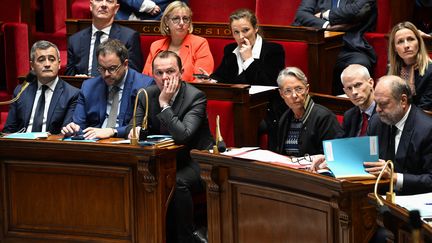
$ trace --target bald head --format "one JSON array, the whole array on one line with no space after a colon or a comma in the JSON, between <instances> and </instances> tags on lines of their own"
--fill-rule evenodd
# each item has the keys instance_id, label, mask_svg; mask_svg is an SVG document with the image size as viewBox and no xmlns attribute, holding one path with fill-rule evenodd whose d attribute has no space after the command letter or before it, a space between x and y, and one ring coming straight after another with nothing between
<instances>
[{"instance_id":1,"label":"bald head","mask_svg":"<svg viewBox=\"0 0 432 243\"><path fill-rule=\"evenodd\" d=\"M364 66L357 64L352 64L344 69L341 75L341 80L343 87L344 91L353 104L359 107L363 111L367 110L372 104L374 99L373 92L373 88L374 82L370 75L368 71Z\"/></svg>"},{"instance_id":2,"label":"bald head","mask_svg":"<svg viewBox=\"0 0 432 243\"><path fill-rule=\"evenodd\" d=\"M389 125L393 125L400 121L405 114L408 110L411 102L411 91L408 85L404 80L397 76L384 76L378 80L375 90L375 100L377 104L376 110L379 115L380 119L385 123Z\"/></svg>"}]
</instances>

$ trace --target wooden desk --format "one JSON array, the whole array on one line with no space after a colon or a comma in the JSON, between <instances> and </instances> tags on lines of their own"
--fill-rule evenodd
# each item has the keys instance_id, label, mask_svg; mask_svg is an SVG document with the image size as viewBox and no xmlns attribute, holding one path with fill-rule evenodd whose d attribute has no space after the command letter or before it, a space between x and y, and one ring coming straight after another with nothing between
<instances>
[{"instance_id":1,"label":"wooden desk","mask_svg":"<svg viewBox=\"0 0 432 243\"><path fill-rule=\"evenodd\" d=\"M308 79L311 84L312 91L321 93L332 94L333 71L337 56L343 44L342 38L344 33L338 32L329 32L312 28L287 26L260 25L266 39L280 41L299 41L308 43L308 52L309 72ZM228 23L198 22L194 22L194 34L207 38L217 38L232 39L232 35ZM116 21L117 23L131 28L144 35L160 35L160 27L158 21ZM66 19L67 34L68 36L77 32L91 25L91 20L83 19ZM290 53L286 53L288 56Z\"/></svg>"},{"instance_id":2,"label":"wooden desk","mask_svg":"<svg viewBox=\"0 0 432 243\"><path fill-rule=\"evenodd\" d=\"M174 146L169 149L153 149L136 146L92 143L64 142L56 140L21 140L0 138L0 150L1 194L0 205L2 212L0 216L0 242L121 242L150 242L154 243L165 242L165 217L171 189L175 184L175 175L176 171L175 160L176 152L182 146Z\"/></svg>"},{"instance_id":3,"label":"wooden desk","mask_svg":"<svg viewBox=\"0 0 432 243\"><path fill-rule=\"evenodd\" d=\"M375 219L376 215L375 208L368 203L367 193L372 192L374 183L372 180L356 181L337 180L333 178L268 163L250 161L232 158L221 155L214 155L204 152L193 150L192 157L201 165L201 177L207 182L207 204L209 243L256 242L367 242L372 236L376 227Z\"/></svg>"},{"instance_id":4,"label":"wooden desk","mask_svg":"<svg viewBox=\"0 0 432 243\"><path fill-rule=\"evenodd\" d=\"M379 215L378 219L383 226L391 233L388 237L388 242L409 243L413 242L411 238L411 231L409 219L409 211L395 204L390 203L384 200L383 199L384 207L389 210L386 210L386 213ZM420 231L423 242L432 242L432 226L428 224L423 223ZM368 196L370 203L378 208L379 207L372 192Z\"/></svg>"}]
</instances>

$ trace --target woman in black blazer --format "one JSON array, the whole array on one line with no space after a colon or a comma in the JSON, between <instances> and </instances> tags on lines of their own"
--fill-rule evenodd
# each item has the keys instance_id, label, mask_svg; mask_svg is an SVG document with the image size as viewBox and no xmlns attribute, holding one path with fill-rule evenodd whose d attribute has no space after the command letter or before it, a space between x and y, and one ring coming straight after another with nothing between
<instances>
[{"instance_id":1,"label":"woman in black blazer","mask_svg":"<svg viewBox=\"0 0 432 243\"><path fill-rule=\"evenodd\" d=\"M260 34L257 18L253 12L247 9L238 9L230 15L230 25L233 37L236 42L227 45L224 49L224 55L220 65L210 77L212 80L223 83L244 84L272 86L277 86L277 79L278 73L285 67L285 55L283 47L279 44L265 41ZM260 125L259 132L266 132L269 136L268 142L274 141L275 134L277 129L277 122L280 116L287 108L283 101L278 94L270 99L267 116L264 122Z\"/></svg>"}]
</instances>

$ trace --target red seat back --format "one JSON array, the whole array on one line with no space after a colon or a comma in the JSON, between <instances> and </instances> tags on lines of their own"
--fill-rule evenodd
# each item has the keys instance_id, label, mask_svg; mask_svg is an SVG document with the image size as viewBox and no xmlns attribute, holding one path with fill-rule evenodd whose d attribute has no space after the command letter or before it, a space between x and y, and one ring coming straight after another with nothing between
<instances>
[{"instance_id":1,"label":"red seat back","mask_svg":"<svg viewBox=\"0 0 432 243\"><path fill-rule=\"evenodd\" d=\"M241 0L231 1L209 0L205 1L199 0L190 0L189 5L192 10L193 14L193 21L214 22L228 22L230 14L237 9L241 8L245 8L249 9L254 12L255 10L255 0Z\"/></svg>"},{"instance_id":2,"label":"red seat back","mask_svg":"<svg viewBox=\"0 0 432 243\"><path fill-rule=\"evenodd\" d=\"M256 0L256 14L261 24L282 25L290 25L294 20L297 9L301 2L301 0L290 0L289 3L281 4L281 2L277 1L260 0Z\"/></svg>"},{"instance_id":3,"label":"red seat back","mask_svg":"<svg viewBox=\"0 0 432 243\"><path fill-rule=\"evenodd\" d=\"M285 53L285 67L292 66L300 68L305 74L307 78L308 76L309 71L308 68L308 47L307 43L303 42L285 41L275 41L275 42L280 44L283 46Z\"/></svg>"},{"instance_id":4,"label":"red seat back","mask_svg":"<svg viewBox=\"0 0 432 243\"><path fill-rule=\"evenodd\" d=\"M27 24L23 23L6 23L3 25L4 39L5 56L5 60L6 82L6 89L9 94L12 94L14 90L18 83L18 76L25 76L28 72L30 68L29 59L28 29Z\"/></svg>"},{"instance_id":5,"label":"red seat back","mask_svg":"<svg viewBox=\"0 0 432 243\"><path fill-rule=\"evenodd\" d=\"M230 38L207 38L211 52L213 56L215 69L220 65L224 54L224 47L229 44L235 42L235 40Z\"/></svg>"},{"instance_id":6,"label":"red seat back","mask_svg":"<svg viewBox=\"0 0 432 243\"><path fill-rule=\"evenodd\" d=\"M377 8L378 12L376 29L375 32L382 33L388 33L391 29L392 28L391 23L392 18L390 8L390 1L392 0L377 0Z\"/></svg>"},{"instance_id":7,"label":"red seat back","mask_svg":"<svg viewBox=\"0 0 432 243\"><path fill-rule=\"evenodd\" d=\"M212 135L216 138L215 134L216 124L216 116L219 115L220 117L220 128L221 134L227 147L232 147L235 145L234 134L234 113L233 111L234 107L232 102L228 101L208 100L207 105L207 112L209 123L210 128Z\"/></svg>"}]
</instances>

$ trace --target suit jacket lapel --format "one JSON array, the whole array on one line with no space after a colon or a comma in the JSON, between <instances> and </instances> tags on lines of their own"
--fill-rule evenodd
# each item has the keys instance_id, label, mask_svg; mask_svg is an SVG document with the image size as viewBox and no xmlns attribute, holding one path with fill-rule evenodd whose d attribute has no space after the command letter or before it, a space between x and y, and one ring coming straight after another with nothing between
<instances>
[{"instance_id":1,"label":"suit jacket lapel","mask_svg":"<svg viewBox=\"0 0 432 243\"><path fill-rule=\"evenodd\" d=\"M54 90L50 103L47 115L46 127L46 131L49 131L50 127L49 126L51 123L52 117L54 113L55 108L64 90L63 80L59 79L57 84Z\"/></svg>"},{"instance_id":2,"label":"suit jacket lapel","mask_svg":"<svg viewBox=\"0 0 432 243\"><path fill-rule=\"evenodd\" d=\"M133 81L131 77L131 72L129 69L127 76L125 80L125 83L123 88L119 112L118 117L119 126L122 126L127 124L123 124L125 118L126 112L127 111L132 110L133 107L131 108L127 106L132 103L127 100L131 98L132 87ZM134 101L135 100L131 101L134 102Z\"/></svg>"},{"instance_id":3,"label":"suit jacket lapel","mask_svg":"<svg viewBox=\"0 0 432 243\"><path fill-rule=\"evenodd\" d=\"M35 101L36 92L37 92L38 83L39 82L35 81L28 87L28 92L24 100L23 98L24 112L23 116L24 115L25 116L24 123L24 127L27 128L28 126L32 111L33 106Z\"/></svg>"},{"instance_id":4,"label":"suit jacket lapel","mask_svg":"<svg viewBox=\"0 0 432 243\"><path fill-rule=\"evenodd\" d=\"M84 33L81 38L80 45L80 50L83 55L81 56L86 57L82 61L84 64L84 68L85 66L88 70L89 64L90 47L91 41L92 27L90 27L87 32Z\"/></svg>"},{"instance_id":5,"label":"suit jacket lapel","mask_svg":"<svg viewBox=\"0 0 432 243\"><path fill-rule=\"evenodd\" d=\"M405 158L407 157L406 154L408 150L409 144L410 140L411 142L411 137L413 133L413 129L415 124L415 116L417 111L414 106L411 106L411 109L406 121L400 138L398 147L395 156L396 164L402 168L404 168L404 165L406 162Z\"/></svg>"}]
</instances>

